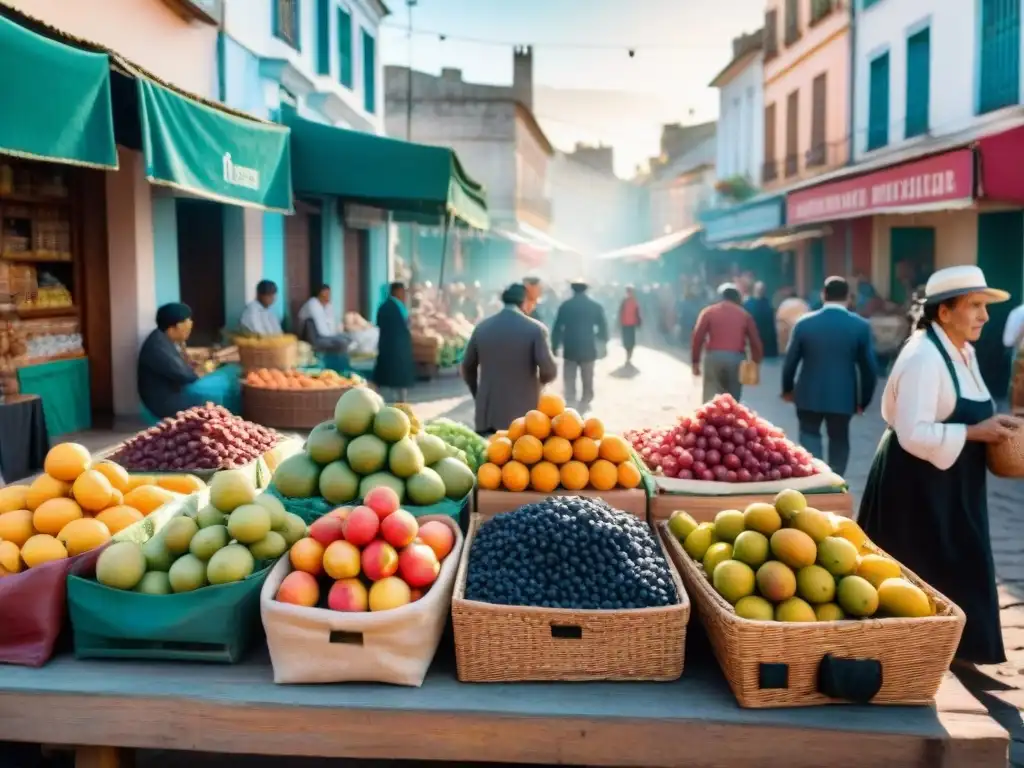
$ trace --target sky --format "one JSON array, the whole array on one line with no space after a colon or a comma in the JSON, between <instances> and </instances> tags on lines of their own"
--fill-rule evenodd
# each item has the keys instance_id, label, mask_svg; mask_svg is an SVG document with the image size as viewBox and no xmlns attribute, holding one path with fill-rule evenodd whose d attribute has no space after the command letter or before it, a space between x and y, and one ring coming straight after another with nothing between
<instances>
[{"instance_id":1,"label":"sky","mask_svg":"<svg viewBox=\"0 0 1024 768\"><path fill-rule=\"evenodd\" d=\"M707 85L730 60L732 38L762 26L765 0L418 0L412 12L413 33L410 47L406 0L388 0L393 14L386 20L381 41L385 63L407 65L411 58L414 69L437 74L443 66L461 69L466 82L509 84L512 77L512 45L534 45L534 112L549 138L558 149L571 150L577 141L610 144L615 148L617 174L629 178L648 157L657 155L661 124L671 122L693 123L717 118L719 93Z\"/></svg>"}]
</instances>

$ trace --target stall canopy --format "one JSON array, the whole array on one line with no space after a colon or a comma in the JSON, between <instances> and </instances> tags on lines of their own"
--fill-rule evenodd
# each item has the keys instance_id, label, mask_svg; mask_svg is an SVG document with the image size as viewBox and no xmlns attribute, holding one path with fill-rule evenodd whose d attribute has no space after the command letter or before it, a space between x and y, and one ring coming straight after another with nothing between
<instances>
[{"instance_id":1,"label":"stall canopy","mask_svg":"<svg viewBox=\"0 0 1024 768\"><path fill-rule=\"evenodd\" d=\"M118 167L111 106L110 61L106 54L83 51L39 35L0 15L0 82L0 152L14 156L95 168L114 169Z\"/></svg>"},{"instance_id":2,"label":"stall canopy","mask_svg":"<svg viewBox=\"0 0 1024 768\"><path fill-rule=\"evenodd\" d=\"M555 251L571 254L582 255L579 250L552 237L541 230L522 222L517 222L515 229L511 231L504 229L495 229L494 233L502 238L523 246L545 253Z\"/></svg>"},{"instance_id":3,"label":"stall canopy","mask_svg":"<svg viewBox=\"0 0 1024 768\"><path fill-rule=\"evenodd\" d=\"M484 189L466 174L455 152L449 148L424 145L328 126L288 114L285 119L292 129L292 176L295 190L300 193L333 196L390 211L400 220L435 223L439 217L449 216L475 228L488 229L489 222Z\"/></svg>"},{"instance_id":4,"label":"stall canopy","mask_svg":"<svg viewBox=\"0 0 1024 768\"><path fill-rule=\"evenodd\" d=\"M667 234L663 236L646 242L598 255L594 258L603 260L620 259L643 261L656 259L664 253L673 249L685 243L702 229L699 225Z\"/></svg>"}]
</instances>

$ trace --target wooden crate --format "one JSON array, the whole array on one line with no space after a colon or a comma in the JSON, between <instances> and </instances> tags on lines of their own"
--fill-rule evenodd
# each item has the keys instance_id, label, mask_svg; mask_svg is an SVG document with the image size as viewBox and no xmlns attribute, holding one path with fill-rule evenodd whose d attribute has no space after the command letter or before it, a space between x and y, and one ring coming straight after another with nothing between
<instances>
[{"instance_id":1,"label":"wooden crate","mask_svg":"<svg viewBox=\"0 0 1024 768\"><path fill-rule=\"evenodd\" d=\"M742 510L751 503L760 502L773 503L775 494L759 495L755 494L727 496L703 496L657 493L648 500L648 522L653 526L662 521L668 519L674 510L685 510L698 522L711 522L719 511L729 509L737 509ZM852 518L854 513L852 495L848 492L805 494L810 507Z\"/></svg>"}]
</instances>

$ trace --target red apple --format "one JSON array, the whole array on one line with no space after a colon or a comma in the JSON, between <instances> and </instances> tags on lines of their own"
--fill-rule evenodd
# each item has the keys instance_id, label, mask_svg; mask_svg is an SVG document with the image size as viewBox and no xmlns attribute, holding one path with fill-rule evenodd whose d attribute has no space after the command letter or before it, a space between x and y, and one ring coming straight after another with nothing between
<instances>
[{"instance_id":1,"label":"red apple","mask_svg":"<svg viewBox=\"0 0 1024 768\"><path fill-rule=\"evenodd\" d=\"M399 509L400 501L398 494L392 488L385 486L379 486L369 491L365 496L363 500L364 505L374 511L381 521Z\"/></svg>"},{"instance_id":2,"label":"red apple","mask_svg":"<svg viewBox=\"0 0 1024 768\"><path fill-rule=\"evenodd\" d=\"M328 607L332 610L342 612L364 612L368 610L368 593L366 588L358 578L351 578L337 581L332 585L328 595Z\"/></svg>"},{"instance_id":3,"label":"red apple","mask_svg":"<svg viewBox=\"0 0 1024 768\"><path fill-rule=\"evenodd\" d=\"M412 588L420 588L427 587L435 581L440 570L440 564L436 555L431 547L421 542L414 542L405 548L399 556L399 570L401 578Z\"/></svg>"},{"instance_id":4,"label":"red apple","mask_svg":"<svg viewBox=\"0 0 1024 768\"><path fill-rule=\"evenodd\" d=\"M344 525L343 520L331 515L327 515L318 519L311 524L309 528L309 535L326 547L332 543L344 538Z\"/></svg>"},{"instance_id":5,"label":"red apple","mask_svg":"<svg viewBox=\"0 0 1024 768\"><path fill-rule=\"evenodd\" d=\"M361 558L362 570L366 577L372 581L377 581L395 575L398 569L399 557L395 548L385 541L375 540L363 550Z\"/></svg>"},{"instance_id":6,"label":"red apple","mask_svg":"<svg viewBox=\"0 0 1024 768\"><path fill-rule=\"evenodd\" d=\"M385 517L380 524L380 534L384 540L397 549L401 549L408 545L416 538L419 528L416 518L407 511L399 509Z\"/></svg>"},{"instance_id":7,"label":"red apple","mask_svg":"<svg viewBox=\"0 0 1024 768\"><path fill-rule=\"evenodd\" d=\"M358 547L363 547L370 543L377 535L380 525L379 518L373 510L365 506L360 506L353 509L349 514L344 524L344 536L347 541Z\"/></svg>"},{"instance_id":8,"label":"red apple","mask_svg":"<svg viewBox=\"0 0 1024 768\"><path fill-rule=\"evenodd\" d=\"M328 516L336 518L344 523L352 509L352 507L346 506L336 508L327 514Z\"/></svg>"},{"instance_id":9,"label":"red apple","mask_svg":"<svg viewBox=\"0 0 1024 768\"><path fill-rule=\"evenodd\" d=\"M319 588L316 578L310 574L303 571L292 571L283 580L278 589L276 599L281 602L307 607L315 606L319 599Z\"/></svg>"}]
</instances>

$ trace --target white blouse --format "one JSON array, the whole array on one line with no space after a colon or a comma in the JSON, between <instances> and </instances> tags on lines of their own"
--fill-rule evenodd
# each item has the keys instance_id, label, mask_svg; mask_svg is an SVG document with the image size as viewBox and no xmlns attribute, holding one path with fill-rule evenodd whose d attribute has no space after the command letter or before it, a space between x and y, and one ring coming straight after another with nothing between
<instances>
[{"instance_id":1,"label":"white blouse","mask_svg":"<svg viewBox=\"0 0 1024 768\"><path fill-rule=\"evenodd\" d=\"M952 466L960 455L966 441L966 425L940 423L952 414L956 403L956 392L945 361L939 351L922 330L914 333L897 357L883 394L881 408L883 418L895 432L900 444L907 452L944 470ZM973 347L968 344L962 350L967 362L936 323L933 329L952 360L962 398L986 403L992 399L983 379Z\"/></svg>"}]
</instances>

